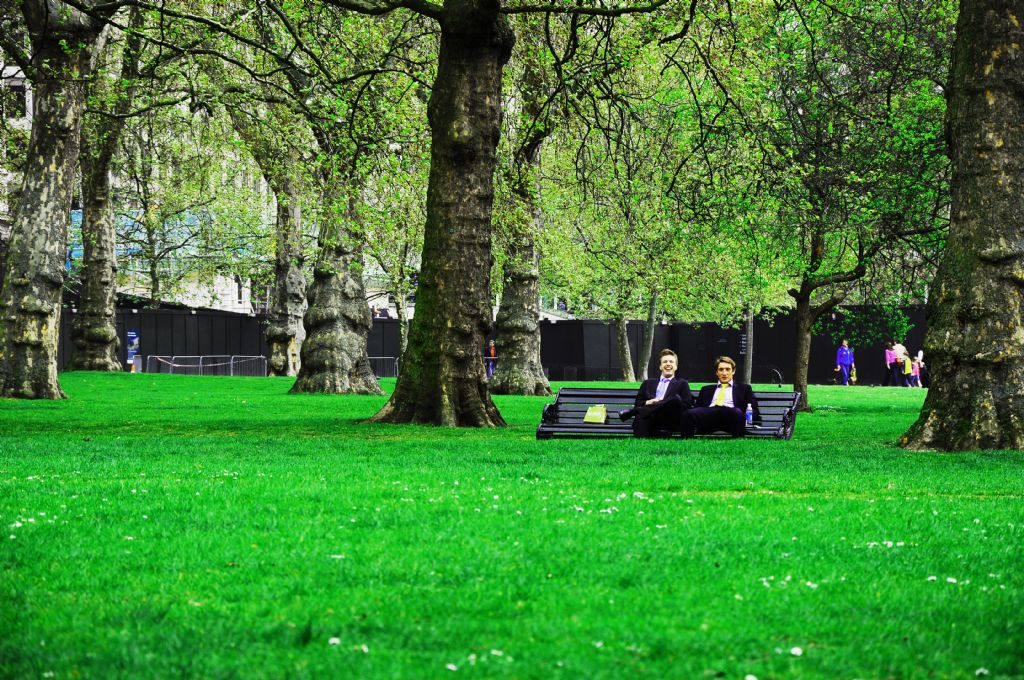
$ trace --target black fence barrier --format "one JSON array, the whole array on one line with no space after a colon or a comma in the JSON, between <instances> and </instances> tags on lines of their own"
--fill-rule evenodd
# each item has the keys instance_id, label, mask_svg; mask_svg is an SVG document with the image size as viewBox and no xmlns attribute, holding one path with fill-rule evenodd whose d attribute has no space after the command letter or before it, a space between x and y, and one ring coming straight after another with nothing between
<instances>
[{"instance_id":1,"label":"black fence barrier","mask_svg":"<svg viewBox=\"0 0 1024 680\"><path fill-rule=\"evenodd\" d=\"M117 331L121 340L119 354L123 365L128 369L128 344L137 343L137 355L230 355L267 356L265 317L211 310L155 309L140 307L118 307L116 315ZM589 320L562 320L555 322L541 321L542 363L551 380L617 380L621 374L613 324ZM656 326L649 375L657 375L657 351L668 346L680 356L679 374L693 382L706 382L715 379L712 364L716 356L729 355L737 361L739 376L748 358L749 339L741 328L724 328L712 323L670 323ZM796 334L793 314L777 314L771 322L757 319L754 326L753 381L757 383L792 382L794 374ZM813 384L833 383L837 343L825 333L812 337L808 381ZM854 347L859 385L881 385L885 377L884 339L863 347ZM395 319L375 319L367 341L369 356L381 359L399 358L399 322ZM913 355L922 347L925 325L923 306L904 309L913 327L903 342ZM61 320L60 367L71 359L70 324L76 311L65 307ZM633 320L627 327L635 375L644 323Z\"/></svg>"},{"instance_id":2,"label":"black fence barrier","mask_svg":"<svg viewBox=\"0 0 1024 680\"><path fill-rule=\"evenodd\" d=\"M144 358L151 355L171 356L228 355L267 356L264 319L256 316L222 311L133 307L120 307L116 309L115 320L120 343L119 358L125 370L129 370L128 349L134 342L136 354ZM59 356L61 370L70 361L72 348L70 337L71 323L78 310L66 306L62 311Z\"/></svg>"},{"instance_id":3,"label":"black fence barrier","mask_svg":"<svg viewBox=\"0 0 1024 680\"><path fill-rule=\"evenodd\" d=\"M574 320L541 323L542 345L542 362L551 380L618 380L621 374L614 325L605 322ZM714 380L713 362L717 356L726 355L737 361L737 373L741 376L748 357L749 340L743 328L725 328L713 323L673 323L658 325L655 329L649 375L656 375L658 370L657 352L664 348L673 349L679 356L679 374L691 381L706 382ZM759 319L754 323L752 380L757 383L792 382L795 370L796 323L792 313L777 315L771 322ZM812 337L808 375L810 384L827 384L836 380L835 361L838 344L828 334L817 334ZM885 377L884 339L863 347L854 347L859 385L881 385ZM903 342L913 355L922 347L925 328L924 310L920 306L905 309L913 327ZM635 373L639 379L638 356L644 328L644 322L634 321L628 324L627 329Z\"/></svg>"}]
</instances>

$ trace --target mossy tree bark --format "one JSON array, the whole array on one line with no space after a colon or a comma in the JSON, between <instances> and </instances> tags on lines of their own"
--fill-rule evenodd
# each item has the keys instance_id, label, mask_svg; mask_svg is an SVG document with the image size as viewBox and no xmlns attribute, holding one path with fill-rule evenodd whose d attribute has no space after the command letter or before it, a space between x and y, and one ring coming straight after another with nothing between
<instances>
[{"instance_id":1,"label":"mossy tree bark","mask_svg":"<svg viewBox=\"0 0 1024 680\"><path fill-rule=\"evenodd\" d=\"M313 280L307 291L308 307L304 316L305 339L301 348L301 367L290 393L382 394L367 355L367 339L372 321L363 286L361 271L361 243L348 226L356 221L355 197L341 201L328 200L328 205L342 204L342 208L327 215L321 233L319 254L313 269Z\"/></svg>"},{"instance_id":2,"label":"mossy tree bark","mask_svg":"<svg viewBox=\"0 0 1024 680\"><path fill-rule=\"evenodd\" d=\"M540 227L534 226L512 235L507 248L507 258L503 270L504 281L502 298L496 321L495 346L498 362L488 388L492 393L543 396L552 394L541 363L541 342L539 322L539 292L538 285L540 256L532 230ZM533 203L530 207L534 225L539 225L541 218L539 208Z\"/></svg>"},{"instance_id":3,"label":"mossy tree bark","mask_svg":"<svg viewBox=\"0 0 1024 680\"><path fill-rule=\"evenodd\" d=\"M1024 205L1024 51L1024 10L1018 0L961 0L947 96L947 134L953 170L950 234L939 270L931 288L927 312L928 328L924 347L931 374L931 386L918 420L902 438L906 447L916 450L1024 449Z\"/></svg>"},{"instance_id":4,"label":"mossy tree bark","mask_svg":"<svg viewBox=\"0 0 1024 680\"><path fill-rule=\"evenodd\" d=\"M19 203L8 248L6 275L0 293L0 396L22 398L57 399L65 397L57 377L57 350L70 208L79 150L79 137L85 101L85 80L92 71L92 53L101 34L102 24L61 3L44 0L23 0L21 6L32 48L31 63L25 63L34 88L33 122Z\"/></svg>"},{"instance_id":5,"label":"mossy tree bark","mask_svg":"<svg viewBox=\"0 0 1024 680\"><path fill-rule=\"evenodd\" d=\"M125 40L121 63L121 83L127 83L123 90L106 94L97 91L94 98L97 103L112 97L114 103L109 112L98 112L85 117L81 133L79 162L82 179L82 236L84 249L79 306L71 325L72 354L69 369L115 372L123 369L118 358L119 341L115 320L117 283L116 234L114 210L111 200L111 165L124 128L126 117L133 103L142 37L132 33ZM142 25L142 11L135 9L131 12L130 25L136 29ZM92 85L98 88L98 80Z\"/></svg>"},{"instance_id":6,"label":"mossy tree bark","mask_svg":"<svg viewBox=\"0 0 1024 680\"><path fill-rule=\"evenodd\" d=\"M497 426L505 424L488 393L482 350L492 325L489 278L491 259L491 219L496 149L500 133L502 72L515 39L495 0L447 0L438 18L442 30L437 74L427 110L432 137L424 244L415 315L395 392L374 420L395 423L418 422L452 426Z\"/></svg>"},{"instance_id":7,"label":"mossy tree bark","mask_svg":"<svg viewBox=\"0 0 1024 680\"><path fill-rule=\"evenodd\" d=\"M84 254L79 306L71 324L72 354L69 369L115 372L122 370L117 354L119 345L115 322L117 261L115 251L116 237L114 212L111 204L110 163L113 153L113 147L108 148L109 139L95 140L83 136L81 157L83 210L82 231Z\"/></svg>"},{"instance_id":8,"label":"mossy tree bark","mask_svg":"<svg viewBox=\"0 0 1024 680\"><path fill-rule=\"evenodd\" d=\"M303 317L306 307L306 281L302 269L301 231L302 217L299 196L290 182L274 188L277 205L275 233L275 277L273 299L266 334L269 353L268 368L270 375L281 376L297 375L301 366L300 349L305 337Z\"/></svg>"}]
</instances>

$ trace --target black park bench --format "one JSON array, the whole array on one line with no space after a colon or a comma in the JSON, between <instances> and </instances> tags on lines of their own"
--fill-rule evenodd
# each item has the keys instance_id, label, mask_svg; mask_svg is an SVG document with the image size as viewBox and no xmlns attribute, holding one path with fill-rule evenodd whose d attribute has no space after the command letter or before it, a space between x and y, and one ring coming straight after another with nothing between
<instances>
[{"instance_id":1,"label":"black park bench","mask_svg":"<svg viewBox=\"0 0 1024 680\"><path fill-rule=\"evenodd\" d=\"M632 435L632 418L622 422L617 415L620 411L633 408L638 388L561 388L558 392L554 403L545 405L541 421L536 433L537 439L549 439L555 436L574 438ZM762 421L756 425L747 425L746 437L788 439L792 437L797 409L801 394L796 392L754 391ZM606 405L608 413L605 424L584 423L583 419L589 407L596 404ZM692 390L693 397L695 402L700 390Z\"/></svg>"}]
</instances>

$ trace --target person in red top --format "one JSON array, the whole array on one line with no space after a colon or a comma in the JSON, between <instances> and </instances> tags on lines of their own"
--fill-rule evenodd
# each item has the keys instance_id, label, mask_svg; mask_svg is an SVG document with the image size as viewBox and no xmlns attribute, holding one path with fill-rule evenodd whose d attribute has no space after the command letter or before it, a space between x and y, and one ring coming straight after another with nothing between
<instances>
[{"instance_id":1,"label":"person in red top","mask_svg":"<svg viewBox=\"0 0 1024 680\"><path fill-rule=\"evenodd\" d=\"M492 378L496 363L496 355L495 342L494 340L490 340L485 351L486 373L488 380Z\"/></svg>"}]
</instances>

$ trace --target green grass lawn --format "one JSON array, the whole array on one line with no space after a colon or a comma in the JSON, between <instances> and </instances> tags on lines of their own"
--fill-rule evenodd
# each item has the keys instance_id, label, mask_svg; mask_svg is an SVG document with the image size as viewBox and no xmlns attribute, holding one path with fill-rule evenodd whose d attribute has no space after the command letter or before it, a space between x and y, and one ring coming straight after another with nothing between
<instances>
[{"instance_id":1,"label":"green grass lawn","mask_svg":"<svg viewBox=\"0 0 1024 680\"><path fill-rule=\"evenodd\" d=\"M496 397L509 429L465 430L361 424L384 403L381 397L291 396L287 379L65 374L61 382L71 399L57 403L0 401L0 677L290 677L745 678L1024 678L1024 455L1021 451L951 454L910 453L892 444L914 419L925 392L911 389L813 387L814 413L799 415L793 441L673 440L534 440L543 398Z\"/></svg>"}]
</instances>

